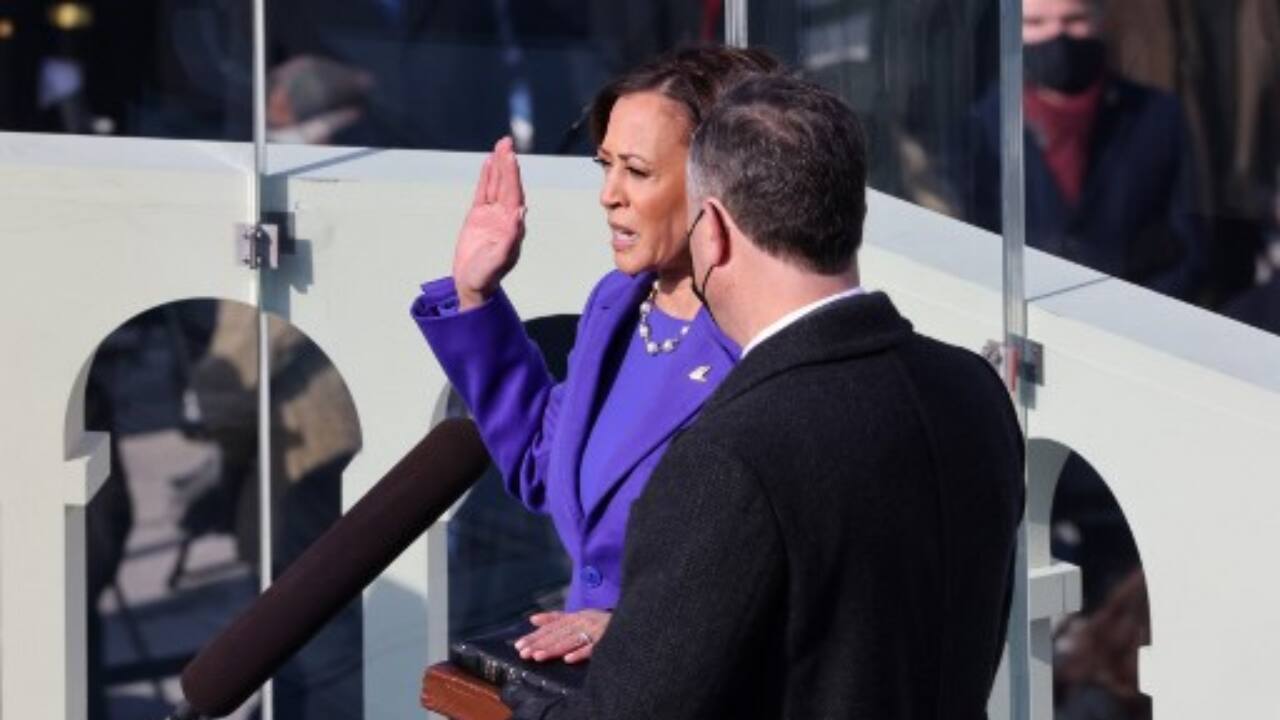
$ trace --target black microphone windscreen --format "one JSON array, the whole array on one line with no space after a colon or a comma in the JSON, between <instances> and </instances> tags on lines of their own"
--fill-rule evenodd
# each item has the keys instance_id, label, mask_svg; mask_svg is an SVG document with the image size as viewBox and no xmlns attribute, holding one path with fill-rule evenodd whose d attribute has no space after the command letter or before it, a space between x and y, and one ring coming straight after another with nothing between
<instances>
[{"instance_id":1,"label":"black microphone windscreen","mask_svg":"<svg viewBox=\"0 0 1280 720\"><path fill-rule=\"evenodd\" d=\"M475 482L490 461L472 420L448 419L433 429L341 518L290 565L280 577L187 665L180 678L186 701L203 715L220 718L235 710L328 621L360 593Z\"/></svg>"}]
</instances>

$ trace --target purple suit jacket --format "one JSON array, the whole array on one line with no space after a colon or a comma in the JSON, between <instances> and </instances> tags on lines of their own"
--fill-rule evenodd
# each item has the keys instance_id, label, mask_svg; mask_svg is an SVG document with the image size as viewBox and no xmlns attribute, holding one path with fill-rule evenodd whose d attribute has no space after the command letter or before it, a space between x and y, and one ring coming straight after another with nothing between
<instances>
[{"instance_id":1,"label":"purple suit jacket","mask_svg":"<svg viewBox=\"0 0 1280 720\"><path fill-rule=\"evenodd\" d=\"M500 291L484 305L460 314L451 277L426 283L411 312L444 370L472 412L493 460L505 479L507 490L532 510L550 514L574 568L566 609L614 608L620 589L622 548L630 509L673 436L692 421L702 405L731 369L740 352L736 345L720 332L704 310L699 312L678 351L688 362L690 372L707 365L704 382L688 377L674 387L654 388L668 400L639 426L645 429L608 462L607 490L595 504L584 508L579 490L579 467L594 419L617 364L607 362L608 348L618 336L635 330L638 306L651 288L654 276L647 273L632 278L616 270L605 276L592 291L579 322L565 382L556 383L506 295Z\"/></svg>"}]
</instances>

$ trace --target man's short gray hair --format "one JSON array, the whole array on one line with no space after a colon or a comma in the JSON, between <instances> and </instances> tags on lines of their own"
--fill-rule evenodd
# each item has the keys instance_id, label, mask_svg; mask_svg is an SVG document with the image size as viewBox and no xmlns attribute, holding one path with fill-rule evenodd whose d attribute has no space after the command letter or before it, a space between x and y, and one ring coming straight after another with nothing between
<instances>
[{"instance_id":1,"label":"man's short gray hair","mask_svg":"<svg viewBox=\"0 0 1280 720\"><path fill-rule=\"evenodd\" d=\"M791 77L775 75L750 78L727 92L695 132L689 155L689 185L696 198L718 197L753 243L775 256L784 257L825 275L847 271L861 242L866 208L866 144L863 129L855 113L835 95L813 84Z\"/></svg>"}]
</instances>

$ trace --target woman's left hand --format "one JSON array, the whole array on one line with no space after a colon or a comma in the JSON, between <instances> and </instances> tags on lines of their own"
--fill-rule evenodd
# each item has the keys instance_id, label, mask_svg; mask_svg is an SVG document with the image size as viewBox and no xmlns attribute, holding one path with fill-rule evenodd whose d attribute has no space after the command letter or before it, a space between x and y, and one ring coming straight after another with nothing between
<instances>
[{"instance_id":1,"label":"woman's left hand","mask_svg":"<svg viewBox=\"0 0 1280 720\"><path fill-rule=\"evenodd\" d=\"M541 662L561 658L567 663L576 663L589 658L595 646L603 636L611 619L611 612L593 609L585 609L577 612L562 612L558 611L534 614L528 619L537 629L516 641L515 646L521 657Z\"/></svg>"}]
</instances>

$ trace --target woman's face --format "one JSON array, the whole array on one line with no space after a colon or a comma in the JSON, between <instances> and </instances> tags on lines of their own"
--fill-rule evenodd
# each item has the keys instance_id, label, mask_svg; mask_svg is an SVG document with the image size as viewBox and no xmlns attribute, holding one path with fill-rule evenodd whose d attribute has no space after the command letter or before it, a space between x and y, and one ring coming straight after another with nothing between
<instances>
[{"instance_id":1,"label":"woman's face","mask_svg":"<svg viewBox=\"0 0 1280 720\"><path fill-rule=\"evenodd\" d=\"M619 270L631 275L650 270L669 273L676 271L688 272L688 250L685 240L686 223L685 168L692 123L681 105L656 92L638 92L618 98L611 111L606 133L597 152L596 160L605 172L600 198L610 227L614 261Z\"/></svg>"}]
</instances>

